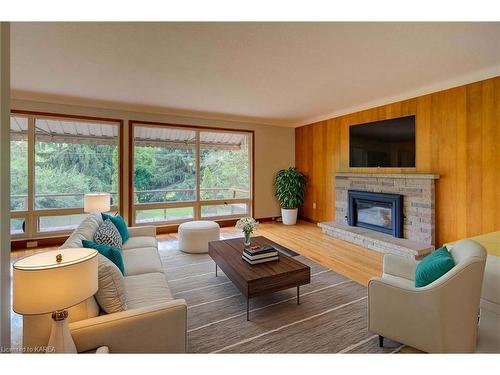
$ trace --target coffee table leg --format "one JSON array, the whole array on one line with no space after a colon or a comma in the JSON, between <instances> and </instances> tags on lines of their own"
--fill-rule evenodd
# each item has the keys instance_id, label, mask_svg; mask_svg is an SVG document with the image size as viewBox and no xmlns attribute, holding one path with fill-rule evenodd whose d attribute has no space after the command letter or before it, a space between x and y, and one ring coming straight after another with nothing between
<instances>
[{"instance_id":1,"label":"coffee table leg","mask_svg":"<svg viewBox=\"0 0 500 375\"><path fill-rule=\"evenodd\" d=\"M218 271L217 273L218 269L217 264L215 264L215 275L217 278L218 275Z\"/></svg>"},{"instance_id":2,"label":"coffee table leg","mask_svg":"<svg viewBox=\"0 0 500 375\"><path fill-rule=\"evenodd\" d=\"M246 303L246 313L247 321L249 321L249 299L247 296Z\"/></svg>"},{"instance_id":3,"label":"coffee table leg","mask_svg":"<svg viewBox=\"0 0 500 375\"><path fill-rule=\"evenodd\" d=\"M300 286L297 286L297 304L300 305Z\"/></svg>"}]
</instances>

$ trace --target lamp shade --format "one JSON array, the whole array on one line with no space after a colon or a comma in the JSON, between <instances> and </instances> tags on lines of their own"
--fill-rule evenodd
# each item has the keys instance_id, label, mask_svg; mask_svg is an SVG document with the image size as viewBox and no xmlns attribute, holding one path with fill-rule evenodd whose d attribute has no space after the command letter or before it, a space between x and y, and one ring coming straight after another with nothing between
<instances>
[{"instance_id":1,"label":"lamp shade","mask_svg":"<svg viewBox=\"0 0 500 375\"><path fill-rule=\"evenodd\" d=\"M84 212L88 213L93 212L108 212L110 209L110 193L88 193L90 194L85 194L84 199Z\"/></svg>"},{"instance_id":2,"label":"lamp shade","mask_svg":"<svg viewBox=\"0 0 500 375\"><path fill-rule=\"evenodd\" d=\"M83 248L71 248L51 251L33 255L17 261L13 266L13 310L18 313L24 315L44 314L69 308L85 300L95 294L98 288L98 259L96 250Z\"/></svg>"}]
</instances>

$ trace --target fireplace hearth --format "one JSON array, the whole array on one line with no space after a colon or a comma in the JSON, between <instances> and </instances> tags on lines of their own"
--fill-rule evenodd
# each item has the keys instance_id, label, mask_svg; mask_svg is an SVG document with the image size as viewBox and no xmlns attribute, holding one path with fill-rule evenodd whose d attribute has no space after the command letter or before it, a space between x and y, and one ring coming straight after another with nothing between
<instances>
[{"instance_id":1,"label":"fireplace hearth","mask_svg":"<svg viewBox=\"0 0 500 375\"><path fill-rule=\"evenodd\" d=\"M391 235L397 238L403 238L403 195L395 194L362 191L348 190L348 212L347 221L348 225L360 227Z\"/></svg>"},{"instance_id":2,"label":"fireplace hearth","mask_svg":"<svg viewBox=\"0 0 500 375\"><path fill-rule=\"evenodd\" d=\"M434 249L435 223L435 182L440 176L433 174L405 173L360 173L338 172L335 176L335 217L334 221L318 223L324 233L337 239L353 243L362 247L378 251L408 257L412 259L420 259Z\"/></svg>"}]
</instances>

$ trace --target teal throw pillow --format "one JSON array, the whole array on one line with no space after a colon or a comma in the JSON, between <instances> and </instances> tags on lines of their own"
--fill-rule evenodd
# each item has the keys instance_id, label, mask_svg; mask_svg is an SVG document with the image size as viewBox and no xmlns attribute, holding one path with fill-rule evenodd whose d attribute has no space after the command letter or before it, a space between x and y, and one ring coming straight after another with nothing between
<instances>
[{"instance_id":1,"label":"teal throw pillow","mask_svg":"<svg viewBox=\"0 0 500 375\"><path fill-rule=\"evenodd\" d=\"M128 228L126 223L123 218L119 215L112 216L112 215L101 213L102 218L105 222L106 219L112 220L111 221L115 226L118 230L120 234L122 239L122 243L124 243L128 240L129 236Z\"/></svg>"},{"instance_id":2,"label":"teal throw pillow","mask_svg":"<svg viewBox=\"0 0 500 375\"><path fill-rule=\"evenodd\" d=\"M446 247L441 247L425 257L417 266L415 274L415 287L423 287L433 282L438 279L449 271L455 266L455 262Z\"/></svg>"},{"instance_id":3,"label":"teal throw pillow","mask_svg":"<svg viewBox=\"0 0 500 375\"><path fill-rule=\"evenodd\" d=\"M82 240L83 247L97 250L99 253L107 258L117 266L124 276L124 264L123 260L122 255L119 249L106 245L102 244L94 243L96 242L86 240Z\"/></svg>"}]
</instances>

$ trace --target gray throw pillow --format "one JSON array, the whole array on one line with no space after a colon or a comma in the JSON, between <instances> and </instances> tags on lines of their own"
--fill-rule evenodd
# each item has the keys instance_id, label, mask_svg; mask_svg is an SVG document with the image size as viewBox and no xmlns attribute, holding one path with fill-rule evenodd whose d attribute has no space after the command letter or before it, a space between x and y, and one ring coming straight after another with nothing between
<instances>
[{"instance_id":1,"label":"gray throw pillow","mask_svg":"<svg viewBox=\"0 0 500 375\"><path fill-rule=\"evenodd\" d=\"M120 234L118 230L114 224L108 219L102 223L94 234L94 242L101 244L110 246L121 250L122 246L122 239Z\"/></svg>"},{"instance_id":2,"label":"gray throw pillow","mask_svg":"<svg viewBox=\"0 0 500 375\"><path fill-rule=\"evenodd\" d=\"M95 296L97 302L103 311L109 314L126 310L127 309L126 300L126 293L123 275L116 265L103 255L98 254L98 290Z\"/></svg>"}]
</instances>

